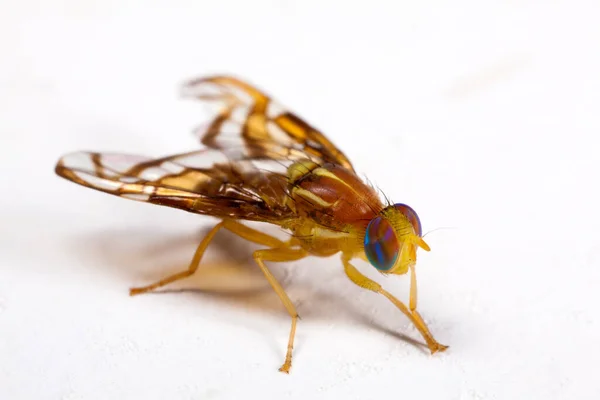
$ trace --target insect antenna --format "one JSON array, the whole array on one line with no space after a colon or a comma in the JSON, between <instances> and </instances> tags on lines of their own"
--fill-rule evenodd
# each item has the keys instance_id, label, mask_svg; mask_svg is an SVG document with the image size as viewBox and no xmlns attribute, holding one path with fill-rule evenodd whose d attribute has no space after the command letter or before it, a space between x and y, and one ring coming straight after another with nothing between
<instances>
[{"instance_id":1,"label":"insect antenna","mask_svg":"<svg viewBox=\"0 0 600 400\"><path fill-rule=\"evenodd\" d=\"M422 239L423 238L428 235L428 234L438 230L449 229L459 229L456 227L440 227L433 229L428 231L428 232L423 235L422 234Z\"/></svg>"}]
</instances>

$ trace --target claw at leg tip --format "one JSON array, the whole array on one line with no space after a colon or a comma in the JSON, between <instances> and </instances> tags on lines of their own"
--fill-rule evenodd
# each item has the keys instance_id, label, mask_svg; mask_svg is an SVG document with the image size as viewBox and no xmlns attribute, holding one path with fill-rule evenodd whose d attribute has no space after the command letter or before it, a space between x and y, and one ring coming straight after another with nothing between
<instances>
[{"instance_id":1,"label":"claw at leg tip","mask_svg":"<svg viewBox=\"0 0 600 400\"><path fill-rule=\"evenodd\" d=\"M134 296L140 294L144 292L145 291L138 288L130 288L129 293L130 296Z\"/></svg>"},{"instance_id":2,"label":"claw at leg tip","mask_svg":"<svg viewBox=\"0 0 600 400\"><path fill-rule=\"evenodd\" d=\"M279 368L279 371L285 373L285 374L289 374L290 366L284 365Z\"/></svg>"},{"instance_id":3,"label":"claw at leg tip","mask_svg":"<svg viewBox=\"0 0 600 400\"><path fill-rule=\"evenodd\" d=\"M435 347L431 348L430 349L431 354L436 354L434 353L440 352L440 353L445 351L450 347L445 345L439 344L438 343Z\"/></svg>"}]
</instances>

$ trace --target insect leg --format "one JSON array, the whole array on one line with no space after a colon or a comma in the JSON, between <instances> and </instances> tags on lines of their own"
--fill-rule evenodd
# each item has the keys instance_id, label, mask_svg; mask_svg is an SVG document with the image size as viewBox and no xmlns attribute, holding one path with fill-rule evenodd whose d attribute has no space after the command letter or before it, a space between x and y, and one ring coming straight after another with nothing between
<instances>
[{"instance_id":1,"label":"insect leg","mask_svg":"<svg viewBox=\"0 0 600 400\"><path fill-rule=\"evenodd\" d=\"M181 279L191 276L197 269L206 248L219 229L224 228L245 239L253 242L271 247L270 249L256 250L253 255L255 260L263 272L270 284L278 295L292 319L292 323L285 361L279 370L288 373L291 367L292 352L298 316L296 309L286 293L279 283L264 263L264 261L273 261L278 262L293 261L306 257L307 253L304 249L292 249L288 247L294 242L285 243L271 236L255 230L233 220L224 220L212 228L197 248L188 270L172 275L148 286L130 289L130 294L134 295L147 292Z\"/></svg>"},{"instance_id":2,"label":"insect leg","mask_svg":"<svg viewBox=\"0 0 600 400\"><path fill-rule=\"evenodd\" d=\"M279 297L292 319L291 327L287 349L285 360L283 364L278 370L288 374L291 367L292 357L292 352L298 314L292 302L280 284L272 274L264 263L264 261L269 261L282 262L298 260L307 256L307 252L302 249L276 248L272 249L258 250L254 252L254 259L260 267L271 285Z\"/></svg>"},{"instance_id":3,"label":"insect leg","mask_svg":"<svg viewBox=\"0 0 600 400\"><path fill-rule=\"evenodd\" d=\"M411 320L426 342L428 347L432 354L436 352L441 352L447 349L448 346L443 345L437 342L416 310L412 311L402 302L388 292L383 289L380 284L361 274L349 261L349 257L343 256L342 260L345 272L351 281L357 285L366 289L383 295L389 300L405 315ZM411 280L411 299L409 305L416 307L416 290L412 288L417 286L412 284ZM413 298L413 292L415 297Z\"/></svg>"},{"instance_id":4,"label":"insect leg","mask_svg":"<svg viewBox=\"0 0 600 400\"><path fill-rule=\"evenodd\" d=\"M221 221L211 229L198 246L187 270L177 273L162 279L152 284L146 286L131 288L130 293L131 296L148 292L176 281L182 279L186 278L194 274L198 267L205 251L209 244L215 235L224 225L225 221Z\"/></svg>"},{"instance_id":5,"label":"insect leg","mask_svg":"<svg viewBox=\"0 0 600 400\"><path fill-rule=\"evenodd\" d=\"M417 292L416 273L414 265L411 265L410 268L411 274L410 291L409 308L416 321L416 325L420 326L422 330L426 332L430 336L432 336L427 326L417 310ZM436 342L437 346L441 348L435 351L441 351L445 350L448 346L442 345Z\"/></svg>"},{"instance_id":6,"label":"insect leg","mask_svg":"<svg viewBox=\"0 0 600 400\"><path fill-rule=\"evenodd\" d=\"M158 288L188 277L194 274L197 269L206 250L210 242L218 231L222 228L226 229L239 236L255 243L271 247L280 247L285 246L285 243L271 236L258 231L233 220L223 220L211 229L198 246L187 270L174 274L152 284L142 287L130 288L130 295L136 295L148 292Z\"/></svg>"},{"instance_id":7,"label":"insect leg","mask_svg":"<svg viewBox=\"0 0 600 400\"><path fill-rule=\"evenodd\" d=\"M286 243L272 236L259 231L234 220L224 220L223 223L224 223L223 227L233 233L242 238L252 242L272 248L285 247Z\"/></svg>"}]
</instances>

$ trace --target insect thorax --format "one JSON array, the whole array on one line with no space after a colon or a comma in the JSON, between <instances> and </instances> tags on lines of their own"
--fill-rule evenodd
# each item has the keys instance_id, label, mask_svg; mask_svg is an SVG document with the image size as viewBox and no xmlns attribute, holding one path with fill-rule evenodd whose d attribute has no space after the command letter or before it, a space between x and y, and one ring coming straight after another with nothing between
<instances>
[{"instance_id":1,"label":"insect thorax","mask_svg":"<svg viewBox=\"0 0 600 400\"><path fill-rule=\"evenodd\" d=\"M308 160L293 163L288 169L288 176L290 199L290 205L294 210L298 218L297 225L293 230L299 239L320 245L332 247L333 253L344 248L359 246L360 240L368 223L383 207L376 194L371 187L367 186L351 171L337 164L328 164L320 165ZM334 252L335 246L339 248Z\"/></svg>"}]
</instances>

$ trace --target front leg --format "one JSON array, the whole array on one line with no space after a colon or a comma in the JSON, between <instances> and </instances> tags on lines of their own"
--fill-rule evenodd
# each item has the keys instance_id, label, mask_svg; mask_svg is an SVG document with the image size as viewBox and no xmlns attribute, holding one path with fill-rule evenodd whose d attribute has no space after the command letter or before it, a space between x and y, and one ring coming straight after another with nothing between
<instances>
[{"instance_id":1,"label":"front leg","mask_svg":"<svg viewBox=\"0 0 600 400\"><path fill-rule=\"evenodd\" d=\"M371 291L381 294L387 298L405 315L411 320L426 342L428 347L432 354L438 352L445 351L448 347L437 342L416 310L416 278L413 272L411 276L411 297L409 305L411 309L407 308L405 304L383 289L380 284L361 274L349 261L349 257L343 254L342 259L345 272L351 281L357 285Z\"/></svg>"},{"instance_id":2,"label":"front leg","mask_svg":"<svg viewBox=\"0 0 600 400\"><path fill-rule=\"evenodd\" d=\"M416 276L415 265L410 266L411 275L410 292L409 307L415 321L415 324L421 332L426 332L429 337L433 338L433 337L424 321L417 310L417 289ZM438 351L442 352L446 350L448 346L440 344L434 340L433 347L428 343L428 345L432 354Z\"/></svg>"}]
</instances>

